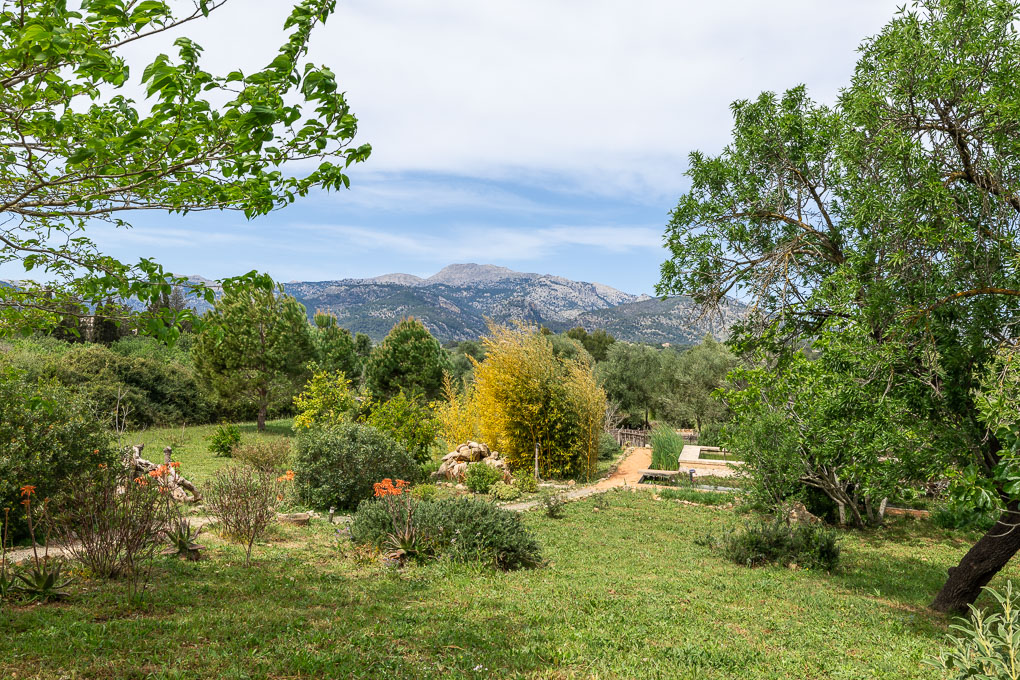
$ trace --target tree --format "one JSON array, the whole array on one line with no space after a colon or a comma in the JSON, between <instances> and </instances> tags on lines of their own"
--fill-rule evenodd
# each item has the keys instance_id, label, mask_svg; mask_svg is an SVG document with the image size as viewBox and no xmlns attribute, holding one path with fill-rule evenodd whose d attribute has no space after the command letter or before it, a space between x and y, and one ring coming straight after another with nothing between
<instances>
[{"instance_id":1,"label":"tree","mask_svg":"<svg viewBox=\"0 0 1020 680\"><path fill-rule=\"evenodd\" d=\"M449 371L453 381L459 385L473 373L475 363L484 359L484 347L480 341L462 341L451 346L447 344L448 362L450 367Z\"/></svg>"},{"instance_id":2,"label":"tree","mask_svg":"<svg viewBox=\"0 0 1020 680\"><path fill-rule=\"evenodd\" d=\"M662 382L660 351L647 345L620 342L616 342L609 349L606 360L598 365L598 377L610 401L616 404L630 415L629 422L639 421L648 426L650 411L654 408L659 398Z\"/></svg>"},{"instance_id":3,"label":"tree","mask_svg":"<svg viewBox=\"0 0 1020 680\"><path fill-rule=\"evenodd\" d=\"M736 290L753 300L755 313L734 331L737 348L789 355L817 337L836 333L847 323L881 349L885 362L870 379L885 381L884 392L927 423L931 464L972 465L1000 496L1004 509L1001 525L984 536L951 572L933 607L947 611L962 611L1020 547L1020 532L1002 530L1020 510L1020 490L1001 482L1004 459L1001 442L978 416L973 395L987 366L1020 317L1020 198L1020 93L1014 88L1020 45L1014 26L1020 14L1017 4L1000 0L922 0L901 11L878 35L864 42L852 82L832 108L816 105L800 86L779 97L769 93L733 104L733 140L718 157L693 152L688 173L692 185L673 211L666 236L672 258L663 265L659 294L686 293L709 311Z\"/></svg>"},{"instance_id":4,"label":"tree","mask_svg":"<svg viewBox=\"0 0 1020 680\"><path fill-rule=\"evenodd\" d=\"M254 73L213 74L201 68L202 47L183 35L174 41L175 56L160 54L144 68L132 70L123 54L137 43L173 31L218 10L231 0L195 0L190 8L160 0L143 2L23 0L0 6L0 264L18 263L27 271L41 271L47 281L0 287L0 332L53 327L73 303L80 317L109 299L137 298L145 305L187 281L169 274L148 258L131 266L99 252L87 234L97 219L126 228L130 211L152 209L181 213L217 209L239 210L250 218L286 205L316 188L337 189L350 184L344 168L369 156L369 146L350 147L358 126L331 71L305 60L310 35L334 10L335 0L300 0L283 26L290 34L269 64ZM143 87L147 101L140 107L121 90L130 83ZM159 333L177 318L149 314L148 329ZM293 163L315 161L304 172ZM205 288L201 294L212 303L213 291Z\"/></svg>"},{"instance_id":5,"label":"tree","mask_svg":"<svg viewBox=\"0 0 1020 680\"><path fill-rule=\"evenodd\" d=\"M373 348L373 343L371 337L363 333L356 333L354 340L356 355L361 359L363 364L366 363L370 356Z\"/></svg>"},{"instance_id":6,"label":"tree","mask_svg":"<svg viewBox=\"0 0 1020 680\"><path fill-rule=\"evenodd\" d=\"M305 308L292 297L284 295L283 289L273 290L263 281L255 286L225 281L223 295L204 319L205 323L193 350L196 367L201 375L224 397L244 396L257 406L257 430L264 431L268 406L276 399L290 400L307 375L306 364L314 354Z\"/></svg>"},{"instance_id":7,"label":"tree","mask_svg":"<svg viewBox=\"0 0 1020 680\"><path fill-rule=\"evenodd\" d=\"M384 400L395 396L401 391L420 394L429 399L435 399L441 392L444 372L447 368L446 356L440 344L419 321L413 318L406 318L397 323L385 338L372 352L366 370L366 381L368 389L376 400Z\"/></svg>"},{"instance_id":8,"label":"tree","mask_svg":"<svg viewBox=\"0 0 1020 680\"><path fill-rule=\"evenodd\" d=\"M314 325L312 336L318 367L327 372L339 372L357 381L360 377L362 372L362 362L356 351L353 337L348 329L339 326L335 315L329 313L317 311L313 317Z\"/></svg>"},{"instance_id":9,"label":"tree","mask_svg":"<svg viewBox=\"0 0 1020 680\"><path fill-rule=\"evenodd\" d=\"M679 425L692 426L699 431L706 425L722 422L727 416L726 406L714 396L715 391L722 386L727 374L736 365L736 357L722 344L709 335L698 345L681 352L670 349L662 351L660 355L662 388L656 397L656 411L666 420Z\"/></svg>"},{"instance_id":10,"label":"tree","mask_svg":"<svg viewBox=\"0 0 1020 680\"><path fill-rule=\"evenodd\" d=\"M598 329L589 334L583 327L576 327L566 332L567 336L580 342L592 357L598 362L604 361L606 359L609 347L616 341L614 337L606 332L604 329Z\"/></svg>"}]
</instances>

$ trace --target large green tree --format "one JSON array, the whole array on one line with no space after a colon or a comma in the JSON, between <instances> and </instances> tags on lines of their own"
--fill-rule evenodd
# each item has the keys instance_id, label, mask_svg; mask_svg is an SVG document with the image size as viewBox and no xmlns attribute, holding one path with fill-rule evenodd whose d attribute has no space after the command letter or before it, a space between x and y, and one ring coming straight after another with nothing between
<instances>
[{"instance_id":1,"label":"large green tree","mask_svg":"<svg viewBox=\"0 0 1020 680\"><path fill-rule=\"evenodd\" d=\"M796 352L814 338L851 326L861 339L880 345L886 361L869 379L884 382L882 392L931 424L927 454L976 470L976 477L995 488L1005 514L953 569L933 604L939 610L962 610L1020 547L1020 532L1011 529L1020 510L1020 485L1011 485L1004 474L1002 448L995 432L982 422L975 406L974 390L1002 340L1012 337L1020 315L1020 97L1020 41L1014 27L1020 15L1016 2L1000 0L923 0L903 9L878 35L865 41L852 81L832 108L815 104L802 88L733 104L733 140L718 156L692 153L688 173L692 185L673 212L666 239L672 256L662 267L661 294L687 293L707 309L719 306L730 293L752 300L754 312L736 332L737 345L766 349L773 355Z\"/></svg>"},{"instance_id":2,"label":"large green tree","mask_svg":"<svg viewBox=\"0 0 1020 680\"><path fill-rule=\"evenodd\" d=\"M307 62L305 57L312 30L333 12L336 0L299 0L283 26L290 33L269 64L249 74L238 70L217 74L202 69L202 47L183 35L174 41L174 55L160 54L143 68L131 68L124 56L127 48L206 17L232 0L196 0L192 2L100 0L21 0L0 4L0 263L19 264L42 280L0 287L0 334L55 325L68 316L83 316L108 298L137 297L145 303L156 302L184 280L170 275L148 258L131 265L102 254L87 236L97 219L127 228L131 212L146 209L185 213L198 210L230 209L252 218L288 204L316 188L335 189L350 184L343 168L368 156L369 146L350 147L358 126L330 69ZM147 314L149 331L163 332L182 316L159 308ZM125 94L127 84L142 88L147 99L140 104ZM211 302L213 291L206 289L200 292Z\"/></svg>"},{"instance_id":3,"label":"large green tree","mask_svg":"<svg viewBox=\"0 0 1020 680\"><path fill-rule=\"evenodd\" d=\"M627 424L648 424L650 415L657 403L662 385L662 378L660 350L647 345L622 342L615 342L609 347L606 360L598 364L596 372L600 383L610 402L628 414Z\"/></svg>"},{"instance_id":4,"label":"large green tree","mask_svg":"<svg viewBox=\"0 0 1020 680\"><path fill-rule=\"evenodd\" d=\"M257 430L264 431L267 411L271 402L282 399L289 401L297 392L307 376L307 362L315 355L305 308L292 297L284 295L282 287L275 291L265 279L252 283L225 282L223 295L204 319L204 326L193 349L195 364L200 373L225 398L245 397L257 407Z\"/></svg>"},{"instance_id":5,"label":"large green tree","mask_svg":"<svg viewBox=\"0 0 1020 680\"><path fill-rule=\"evenodd\" d=\"M413 318L406 318L397 323L378 346L373 349L366 369L366 384L373 397L379 400L389 399L402 391L412 394L420 394L430 399L436 399L442 390L443 376L448 367L447 357L439 342L424 326L421 322Z\"/></svg>"},{"instance_id":6,"label":"large green tree","mask_svg":"<svg viewBox=\"0 0 1020 680\"><path fill-rule=\"evenodd\" d=\"M313 316L314 325L312 336L319 368L331 373L340 372L357 384L362 374L363 362L356 350L353 336L349 330L340 326L334 314L318 311Z\"/></svg>"},{"instance_id":7,"label":"large green tree","mask_svg":"<svg viewBox=\"0 0 1020 680\"><path fill-rule=\"evenodd\" d=\"M669 349L663 351L660 357L661 369L661 387L656 396L657 411L666 421L700 430L706 425L722 422L727 417L727 407L713 393L722 386L727 374L736 365L736 358L727 347L710 336L706 336L702 343L681 352Z\"/></svg>"}]
</instances>

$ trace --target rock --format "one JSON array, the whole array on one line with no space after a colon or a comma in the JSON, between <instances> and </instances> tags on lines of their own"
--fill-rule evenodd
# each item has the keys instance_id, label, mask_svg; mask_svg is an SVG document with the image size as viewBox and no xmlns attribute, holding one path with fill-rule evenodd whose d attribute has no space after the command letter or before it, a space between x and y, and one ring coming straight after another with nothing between
<instances>
[{"instance_id":1,"label":"rock","mask_svg":"<svg viewBox=\"0 0 1020 680\"><path fill-rule=\"evenodd\" d=\"M793 502L786 507L786 516L789 521L808 524L820 524L824 521L812 514L801 502Z\"/></svg>"},{"instance_id":2,"label":"rock","mask_svg":"<svg viewBox=\"0 0 1020 680\"><path fill-rule=\"evenodd\" d=\"M299 513L278 514L277 518L281 523L290 524L297 526L304 526L309 524L311 517L309 513L303 512Z\"/></svg>"},{"instance_id":3,"label":"rock","mask_svg":"<svg viewBox=\"0 0 1020 680\"><path fill-rule=\"evenodd\" d=\"M461 462L454 465L449 473L449 477L454 480L463 480L468 465L469 464L465 462Z\"/></svg>"}]
</instances>

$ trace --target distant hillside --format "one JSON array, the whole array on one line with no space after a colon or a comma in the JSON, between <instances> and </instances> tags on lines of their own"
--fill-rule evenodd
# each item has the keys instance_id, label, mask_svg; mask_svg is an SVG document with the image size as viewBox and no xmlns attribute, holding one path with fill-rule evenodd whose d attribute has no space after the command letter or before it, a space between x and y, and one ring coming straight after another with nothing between
<instances>
[{"instance_id":1,"label":"distant hillside","mask_svg":"<svg viewBox=\"0 0 1020 680\"><path fill-rule=\"evenodd\" d=\"M724 311L721 318L700 318L689 299L678 297L662 300L645 295L632 295L599 283L580 282L552 275L519 272L493 265L453 264L427 279L401 272L365 279L286 283L285 290L305 305L310 317L319 309L335 313L343 326L368 335L379 342L401 317L416 316L443 342L476 339L486 332L486 318L499 322L518 320L546 326L558 333L580 325L590 331L602 328L619 339L638 342L684 344L698 342L708 333L720 339L725 338L731 325L744 314L745 307L734 300ZM200 314L210 307L203 301L194 301L194 307ZM220 294L215 283L194 274L190 279L211 285ZM126 303L136 309L143 308L137 299Z\"/></svg>"},{"instance_id":2,"label":"distant hillside","mask_svg":"<svg viewBox=\"0 0 1020 680\"><path fill-rule=\"evenodd\" d=\"M476 339L486 331L486 317L499 322L518 320L544 325L558 332L580 325L592 330L603 328L622 340L682 344L699 341L707 332L722 339L744 308L735 301L721 319L698 319L689 300L685 298L672 298L664 301L644 295L632 295L598 283L580 282L556 276L519 272L491 265L455 264L426 279L406 274L391 274L372 278L317 282L294 282L286 285L286 291L305 304L310 314L319 309L334 312L343 326L379 341L400 318L410 315L418 318L442 341Z\"/></svg>"}]
</instances>

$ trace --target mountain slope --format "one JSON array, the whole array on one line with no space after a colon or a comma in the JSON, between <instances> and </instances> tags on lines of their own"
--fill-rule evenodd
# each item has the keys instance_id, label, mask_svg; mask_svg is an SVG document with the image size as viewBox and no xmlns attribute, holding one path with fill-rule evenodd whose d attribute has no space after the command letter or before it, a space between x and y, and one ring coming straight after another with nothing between
<instances>
[{"instance_id":1,"label":"mountain slope","mask_svg":"<svg viewBox=\"0 0 1020 680\"><path fill-rule=\"evenodd\" d=\"M743 307L735 302L721 320L698 319L689 300L685 298L672 298L664 301L644 295L631 295L602 284L573 281L562 277L520 272L492 265L461 264L448 266L434 276L424 279L405 274L393 274L367 279L290 283L285 289L307 306L310 315L319 309L336 313L341 324L354 332L364 332L379 341L400 318L411 316L418 318L442 341L476 339L486 331L486 319L502 322L517 320L544 325L559 332L581 324L591 331L601 327L623 340L682 344L699 341L707 332L722 338Z\"/></svg>"}]
</instances>

